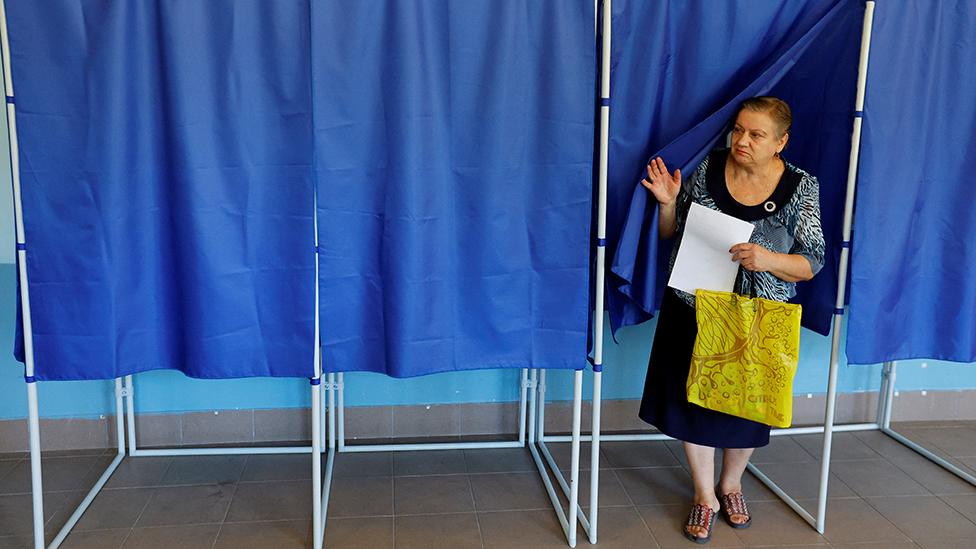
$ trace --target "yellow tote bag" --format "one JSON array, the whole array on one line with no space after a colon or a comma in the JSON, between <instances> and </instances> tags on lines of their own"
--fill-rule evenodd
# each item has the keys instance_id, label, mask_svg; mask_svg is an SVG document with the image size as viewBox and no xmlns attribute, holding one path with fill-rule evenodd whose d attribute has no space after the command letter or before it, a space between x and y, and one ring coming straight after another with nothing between
<instances>
[{"instance_id":1,"label":"yellow tote bag","mask_svg":"<svg viewBox=\"0 0 976 549\"><path fill-rule=\"evenodd\" d=\"M698 329L687 384L688 402L713 410L777 427L790 427L792 420L792 385L798 362L802 306L759 298L751 298L728 292L697 290L696 316Z\"/></svg>"}]
</instances>

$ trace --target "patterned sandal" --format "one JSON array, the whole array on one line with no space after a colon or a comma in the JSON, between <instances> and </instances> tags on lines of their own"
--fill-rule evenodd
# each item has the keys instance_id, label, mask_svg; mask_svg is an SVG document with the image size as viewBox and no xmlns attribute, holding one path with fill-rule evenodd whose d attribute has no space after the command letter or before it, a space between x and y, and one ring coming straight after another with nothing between
<instances>
[{"instance_id":1,"label":"patterned sandal","mask_svg":"<svg viewBox=\"0 0 976 549\"><path fill-rule=\"evenodd\" d=\"M720 499L721 505L720 509L723 517L730 527L737 529L743 529L751 527L751 517L748 511L744 496L741 492L734 492L732 493L720 495ZM748 519L742 523L737 523L732 520L732 515L743 515Z\"/></svg>"},{"instance_id":2,"label":"patterned sandal","mask_svg":"<svg viewBox=\"0 0 976 549\"><path fill-rule=\"evenodd\" d=\"M683 530L685 537L691 541L698 544L704 544L710 541L715 520L715 511L706 505L696 504L692 507ZM697 537L689 531L689 527L693 526L705 528L708 534L704 537Z\"/></svg>"}]
</instances>

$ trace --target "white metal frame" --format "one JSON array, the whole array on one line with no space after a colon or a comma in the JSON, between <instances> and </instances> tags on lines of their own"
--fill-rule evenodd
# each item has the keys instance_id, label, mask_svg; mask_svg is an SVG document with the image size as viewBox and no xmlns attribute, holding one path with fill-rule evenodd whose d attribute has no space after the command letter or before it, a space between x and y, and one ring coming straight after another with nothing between
<instances>
[{"instance_id":1,"label":"white metal frame","mask_svg":"<svg viewBox=\"0 0 976 549\"><path fill-rule=\"evenodd\" d=\"M576 524L566 518L576 516L575 497L571 499L569 515L563 510L549 477L532 443L536 440L536 420L535 389L538 384L538 369L523 369L520 373L520 390L517 440L511 440L376 444L369 443L347 444L345 430L345 373L328 373L328 381L321 389L328 392L329 410L333 409L333 404L338 400L336 419L330 416L329 429L329 462L324 475L326 487L321 496L321 523L325 528L333 471L332 462L335 453L353 453L450 450L517 448L528 446L570 546L576 547ZM567 438L574 442L573 479L578 478L579 466L578 462L582 401L582 371L575 371L573 435ZM557 468L555 474L560 474Z\"/></svg>"},{"instance_id":2,"label":"white metal frame","mask_svg":"<svg viewBox=\"0 0 976 549\"><path fill-rule=\"evenodd\" d=\"M522 370L520 378L519 436L517 441L357 445L346 445L344 423L344 374L328 374L326 384L321 385L321 350L319 344L317 211L315 221L315 325L314 374L312 381L312 447L259 447L138 449L134 407L135 390L132 375L114 379L115 394L117 454L49 546L57 549L125 457L150 456L312 453L313 494L313 547L322 548L335 453L520 447L528 445L571 548L576 546L576 520L582 524L592 544L597 542L599 465L599 441L668 440L661 434L631 434L600 435L605 259L607 144L609 120L609 69L611 17L603 17L603 55L601 85L598 233L594 327L594 376L591 436L581 437L582 371L575 371L572 432L570 436L546 436L545 431L545 370ZM817 514L815 518L751 463L748 469L818 531L824 533L832 432L879 430L975 486L976 477L891 429L896 363L884 363L877 422L834 426L836 389L856 173L874 1L867 0L860 56L856 106L844 218L844 245L841 256L824 426L773 430L772 435L824 433L824 440ZM35 548L45 548L38 403L34 363L28 280L26 266L26 243L23 223L15 103L10 67L9 48L4 1L0 0L0 27L15 215L18 268L24 332L25 378L27 382ZM581 440L591 441L591 486L589 515L583 512L578 503L579 457ZM570 482L566 481L545 442L572 442ZM569 501L569 511L564 511L547 472L546 463ZM327 430L328 448L324 487L321 456ZM605 13L611 13L611 0L603 0ZM322 406L323 390L328 391L328 406ZM123 417L123 404L128 422L127 438ZM593 1L596 13L600 0Z\"/></svg>"},{"instance_id":3,"label":"white metal frame","mask_svg":"<svg viewBox=\"0 0 976 549\"><path fill-rule=\"evenodd\" d=\"M568 484L557 466L542 437L544 406L541 406L545 391L545 369L522 369L520 377L519 434L517 441L392 444L346 444L344 415L344 373L338 373L336 382L331 380L323 389L329 392L330 409L336 393L338 397L338 453L467 449L487 449L528 447L570 547L577 545L577 519L590 534L591 542L595 543L598 470L595 464L591 476L591 518L587 518L580 508L578 490L581 432L583 370L574 371L573 417L571 434L563 438L572 443L570 477ZM604 33L601 105L598 225L598 236L595 295L596 311L594 318L603 319L604 302L607 154L609 111L609 62L611 17L604 17ZM603 322L594 322L595 334L593 404L593 435L586 438L595 441L591 449L592 463L598 464L600 402L603 336ZM568 511L564 510L546 468L546 462L569 501ZM594 0L594 32L599 20L599 0ZM322 500L323 526L328 505L328 489ZM331 481L332 473L331 466L325 475L327 487ZM606 13L610 13L611 0L603 0ZM330 436L330 457L335 440ZM537 392L541 401L536 402Z\"/></svg>"},{"instance_id":4,"label":"white metal frame","mask_svg":"<svg viewBox=\"0 0 976 549\"><path fill-rule=\"evenodd\" d=\"M319 340L318 289L318 250L316 229L315 244L315 313L312 390L312 445L299 447L180 448L144 450L137 447L134 407L134 388L132 375L114 379L115 414L117 454L49 545L53 549L59 547L126 456L126 432L123 414L124 407L128 421L128 455L133 457L146 456L312 453L313 514L314 549L322 549L322 514L318 511L321 504L321 434L320 425L321 391L319 387L321 372ZM33 537L35 549L43 549L45 545L41 452L39 429L39 410L34 357L32 323L27 269L26 242L23 220L19 163L19 145L16 124L15 98L10 65L9 39L4 1L0 0L0 47L2 58L13 197L25 360L25 378L28 396L28 420L32 491ZM330 447L328 467L331 471L333 452Z\"/></svg>"},{"instance_id":5,"label":"white metal frame","mask_svg":"<svg viewBox=\"0 0 976 549\"><path fill-rule=\"evenodd\" d=\"M591 435L584 437L580 436L580 394L583 371L576 372L574 380L574 409L571 436L545 436L546 370L541 371L534 386L537 396L534 400L538 411L533 408L530 421L530 449L564 529L568 523L566 516L576 516L591 544L596 544L598 537L599 456L601 437L602 385L605 300L606 239L606 221L610 96L610 63L612 36L612 0L602 0L602 21L600 17L600 0L594 0L594 32L601 39L599 144L598 175L597 237L595 269L593 329L593 381L591 405ZM579 464L580 444L583 440L591 442L589 513L584 512L578 501ZM571 442L570 478L567 482L546 442ZM556 494L546 475L546 463L569 502L568 512L564 514ZM576 535L574 527L568 537L571 548L576 546ZM602 22L602 33L596 31Z\"/></svg>"},{"instance_id":6,"label":"white metal frame","mask_svg":"<svg viewBox=\"0 0 976 549\"><path fill-rule=\"evenodd\" d=\"M891 429L890 425L893 405L896 363L890 362L884 363L876 422L840 425L834 425L836 401L836 383L839 366L844 307L849 258L854 199L860 143L862 117L875 1L866 0L859 63L856 100L845 202L843 226L843 246L841 252L828 377L828 387L824 425L818 426L772 430L771 435L824 434L816 517L810 513L751 462L748 467L753 474L821 534L825 532L827 499L832 438L834 432L880 431L961 478L976 486L976 477ZM593 460L591 474L592 488L588 531L591 543L597 543L598 446L601 440L607 441L670 440L663 434L600 434L598 398L594 396L593 436L581 438L593 442ZM539 387L539 444L556 473L564 492L570 492L545 444L547 442L566 442L567 436L546 436L544 423L545 397L545 377L544 372ZM601 170L605 167L605 148L601 147ZM597 339L598 353L602 350L602 337ZM608 85L609 74L604 73L604 85ZM601 352L594 364L600 364L603 356ZM600 373L596 373L595 385L599 385ZM588 519L581 514L581 520L585 526ZM609 28L605 28L605 39L609 36ZM602 95L605 99L609 95L605 89ZM608 53L605 49L605 66Z\"/></svg>"}]
</instances>

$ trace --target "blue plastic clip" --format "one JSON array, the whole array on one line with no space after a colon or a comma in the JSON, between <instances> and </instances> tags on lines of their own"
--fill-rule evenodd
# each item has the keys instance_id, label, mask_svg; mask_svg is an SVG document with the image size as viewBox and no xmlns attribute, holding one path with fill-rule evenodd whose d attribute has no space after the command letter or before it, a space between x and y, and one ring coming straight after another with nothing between
<instances>
[{"instance_id":1,"label":"blue plastic clip","mask_svg":"<svg viewBox=\"0 0 976 549\"><path fill-rule=\"evenodd\" d=\"M604 106L609 107L610 105L610 98L608 97L606 98L601 98L601 106Z\"/></svg>"},{"instance_id":2,"label":"blue plastic clip","mask_svg":"<svg viewBox=\"0 0 976 549\"><path fill-rule=\"evenodd\" d=\"M26 249L26 244L24 243L17 243L16 245L16 249L25 251Z\"/></svg>"},{"instance_id":3,"label":"blue plastic clip","mask_svg":"<svg viewBox=\"0 0 976 549\"><path fill-rule=\"evenodd\" d=\"M605 238L599 238L597 241L597 246L600 247L606 247L607 241Z\"/></svg>"},{"instance_id":4,"label":"blue plastic clip","mask_svg":"<svg viewBox=\"0 0 976 549\"><path fill-rule=\"evenodd\" d=\"M35 377L33 376L26 376L25 374L24 378L26 383L34 383L37 381Z\"/></svg>"},{"instance_id":5,"label":"blue plastic clip","mask_svg":"<svg viewBox=\"0 0 976 549\"><path fill-rule=\"evenodd\" d=\"M843 241L841 245L843 249L844 248L851 248L851 241Z\"/></svg>"},{"instance_id":6,"label":"blue plastic clip","mask_svg":"<svg viewBox=\"0 0 976 549\"><path fill-rule=\"evenodd\" d=\"M864 111L862 110L858 110L853 113L855 118L863 118L864 114Z\"/></svg>"},{"instance_id":7,"label":"blue plastic clip","mask_svg":"<svg viewBox=\"0 0 976 549\"><path fill-rule=\"evenodd\" d=\"M844 309L842 308L835 308L834 310L834 314L837 315L841 315L841 317L844 313Z\"/></svg>"},{"instance_id":8,"label":"blue plastic clip","mask_svg":"<svg viewBox=\"0 0 976 549\"><path fill-rule=\"evenodd\" d=\"M15 100L14 96L6 96L6 103L9 104L15 104Z\"/></svg>"},{"instance_id":9,"label":"blue plastic clip","mask_svg":"<svg viewBox=\"0 0 976 549\"><path fill-rule=\"evenodd\" d=\"M309 378L310 382L310 385L315 386L317 386L321 384L321 379L319 378Z\"/></svg>"}]
</instances>

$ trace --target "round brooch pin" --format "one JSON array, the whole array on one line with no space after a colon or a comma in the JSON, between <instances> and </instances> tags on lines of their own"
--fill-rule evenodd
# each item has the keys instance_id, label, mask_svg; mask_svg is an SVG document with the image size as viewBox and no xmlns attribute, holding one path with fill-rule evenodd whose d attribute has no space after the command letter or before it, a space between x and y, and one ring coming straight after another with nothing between
<instances>
[{"instance_id":1,"label":"round brooch pin","mask_svg":"<svg viewBox=\"0 0 976 549\"><path fill-rule=\"evenodd\" d=\"M764 209L768 212L773 212L776 208L776 204L772 201L766 201L764 205Z\"/></svg>"}]
</instances>

